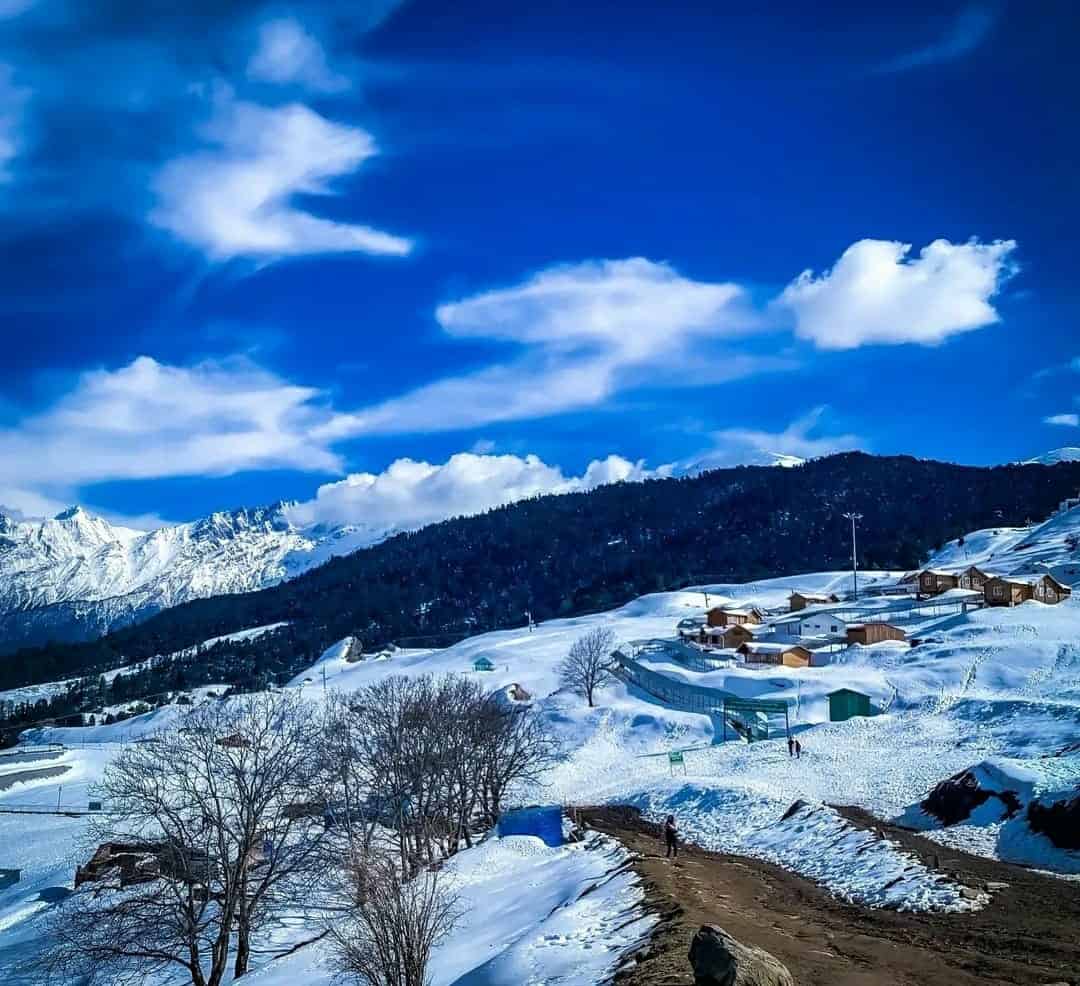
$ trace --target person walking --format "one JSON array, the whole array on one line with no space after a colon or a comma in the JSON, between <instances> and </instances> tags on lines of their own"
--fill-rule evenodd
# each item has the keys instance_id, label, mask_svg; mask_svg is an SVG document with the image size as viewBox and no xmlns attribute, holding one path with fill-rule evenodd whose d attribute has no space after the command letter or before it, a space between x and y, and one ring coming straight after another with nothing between
<instances>
[{"instance_id":1,"label":"person walking","mask_svg":"<svg viewBox=\"0 0 1080 986\"><path fill-rule=\"evenodd\" d=\"M789 735L787 742L788 749L789 753L789 757L794 757L794 752L795 742L793 738Z\"/></svg>"},{"instance_id":2,"label":"person walking","mask_svg":"<svg viewBox=\"0 0 1080 986\"><path fill-rule=\"evenodd\" d=\"M669 815L664 825L664 835L666 846L666 858L677 857L678 853L678 831L674 815Z\"/></svg>"},{"instance_id":3,"label":"person walking","mask_svg":"<svg viewBox=\"0 0 1080 986\"><path fill-rule=\"evenodd\" d=\"M794 746L796 759L801 759L801 751L802 749L801 744L798 740L794 740Z\"/></svg>"}]
</instances>

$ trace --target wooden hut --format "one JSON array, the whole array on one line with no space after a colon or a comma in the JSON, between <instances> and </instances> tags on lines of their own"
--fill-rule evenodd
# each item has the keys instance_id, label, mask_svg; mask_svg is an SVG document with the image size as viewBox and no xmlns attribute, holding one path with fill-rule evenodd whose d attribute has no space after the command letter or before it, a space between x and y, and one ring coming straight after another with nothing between
<instances>
[{"instance_id":1,"label":"wooden hut","mask_svg":"<svg viewBox=\"0 0 1080 986\"><path fill-rule=\"evenodd\" d=\"M1022 580L1003 577L995 577L987 580L984 586L984 600L988 606L1014 606L1032 598L1034 589L1032 583Z\"/></svg>"},{"instance_id":2,"label":"wooden hut","mask_svg":"<svg viewBox=\"0 0 1080 986\"><path fill-rule=\"evenodd\" d=\"M764 613L756 607L742 608L720 607L713 607L706 612L707 625L711 627L721 627L746 624L760 624L763 620Z\"/></svg>"},{"instance_id":3,"label":"wooden hut","mask_svg":"<svg viewBox=\"0 0 1080 986\"><path fill-rule=\"evenodd\" d=\"M743 644L736 649L742 654L747 664L781 665L794 668L812 666L812 654L808 649L796 644L768 643L752 641Z\"/></svg>"},{"instance_id":4,"label":"wooden hut","mask_svg":"<svg viewBox=\"0 0 1080 986\"><path fill-rule=\"evenodd\" d=\"M1048 604L1055 604L1063 601L1071 596L1071 587L1060 582L1048 574L1040 577L1033 583L1033 599Z\"/></svg>"},{"instance_id":5,"label":"wooden hut","mask_svg":"<svg viewBox=\"0 0 1080 986\"><path fill-rule=\"evenodd\" d=\"M936 595L959 586L959 578L958 574L931 569L925 569L919 573L918 584L919 595L928 596Z\"/></svg>"},{"instance_id":6,"label":"wooden hut","mask_svg":"<svg viewBox=\"0 0 1080 986\"><path fill-rule=\"evenodd\" d=\"M994 573L985 572L973 565L958 574L958 588L973 590L983 592L986 582L990 579L995 577Z\"/></svg>"},{"instance_id":7,"label":"wooden hut","mask_svg":"<svg viewBox=\"0 0 1080 986\"><path fill-rule=\"evenodd\" d=\"M905 631L891 624L882 622L848 624L846 631L846 641L849 645L854 644L868 645L890 640L902 641L906 639Z\"/></svg>"},{"instance_id":8,"label":"wooden hut","mask_svg":"<svg viewBox=\"0 0 1080 986\"><path fill-rule=\"evenodd\" d=\"M791 593L789 601L790 603L790 610L793 612L799 611L813 605L823 605L839 602L839 597L834 594L820 594L803 592L796 590Z\"/></svg>"},{"instance_id":9,"label":"wooden hut","mask_svg":"<svg viewBox=\"0 0 1080 986\"><path fill-rule=\"evenodd\" d=\"M473 661L473 670L477 672L490 672L495 670L495 665L487 656L480 656Z\"/></svg>"}]
</instances>

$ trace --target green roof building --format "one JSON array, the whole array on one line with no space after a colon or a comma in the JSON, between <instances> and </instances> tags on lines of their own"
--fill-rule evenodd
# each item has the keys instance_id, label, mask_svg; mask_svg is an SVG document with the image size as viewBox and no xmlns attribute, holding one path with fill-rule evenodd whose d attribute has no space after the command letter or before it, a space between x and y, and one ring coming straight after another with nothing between
<instances>
[{"instance_id":1,"label":"green roof building","mask_svg":"<svg viewBox=\"0 0 1080 986\"><path fill-rule=\"evenodd\" d=\"M869 696L850 689L844 688L832 692L828 694L830 721L835 722L845 721L855 716L872 716L872 710Z\"/></svg>"},{"instance_id":2,"label":"green roof building","mask_svg":"<svg viewBox=\"0 0 1080 986\"><path fill-rule=\"evenodd\" d=\"M479 672L489 672L495 670L495 665L489 658L482 656L473 661L473 670Z\"/></svg>"}]
</instances>

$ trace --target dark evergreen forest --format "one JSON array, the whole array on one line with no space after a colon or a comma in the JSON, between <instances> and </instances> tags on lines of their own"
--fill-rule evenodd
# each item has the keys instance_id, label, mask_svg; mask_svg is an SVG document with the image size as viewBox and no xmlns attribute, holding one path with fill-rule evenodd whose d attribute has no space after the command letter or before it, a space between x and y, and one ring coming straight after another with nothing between
<instances>
[{"instance_id":1,"label":"dark evergreen forest","mask_svg":"<svg viewBox=\"0 0 1080 986\"><path fill-rule=\"evenodd\" d=\"M815 460L796 468L744 467L716 470L692 477L605 486L587 493L539 497L468 518L449 520L332 561L296 579L262 591L190 602L88 644L51 644L0 657L0 689L76 676L95 681L99 671L179 650L240 629L283 621L290 626L247 643L225 642L180 662L160 662L120 688L145 695L214 680L251 688L282 680L311 663L327 645L351 633L361 639L366 650L425 637L442 644L466 634L524 624L527 609L537 621L610 608L640 594L705 581L737 581L848 567L851 561L850 529L843 512L860 511L859 552L861 568L915 568L934 549L967 532L985 527L1015 526L1047 517L1062 499L1080 490L1080 463L976 468L916 459L848 453Z\"/></svg>"}]
</instances>

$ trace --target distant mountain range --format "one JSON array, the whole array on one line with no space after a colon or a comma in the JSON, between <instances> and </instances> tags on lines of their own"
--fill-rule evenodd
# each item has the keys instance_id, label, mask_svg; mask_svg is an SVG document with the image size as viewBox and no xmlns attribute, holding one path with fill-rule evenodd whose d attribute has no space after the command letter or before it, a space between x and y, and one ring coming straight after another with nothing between
<instances>
[{"instance_id":1,"label":"distant mountain range","mask_svg":"<svg viewBox=\"0 0 1080 986\"><path fill-rule=\"evenodd\" d=\"M1027 465L1031 464L1054 465L1065 462L1073 462L1080 461L1080 448L1076 447L1063 447L1050 451L1032 459L1024 460L1021 464Z\"/></svg>"},{"instance_id":2,"label":"distant mountain range","mask_svg":"<svg viewBox=\"0 0 1080 986\"><path fill-rule=\"evenodd\" d=\"M849 512L859 512L859 562L866 569L908 570L962 536L977 531L1015 529L1049 516L1080 489L1080 463L973 467L909 458L845 453L786 468L746 466L709 471L698 475L601 486L590 491L532 498L473 517L453 519L388 538L287 579L298 556L285 549L267 559L256 552L261 537L245 552L232 547L233 539L246 546L250 526L283 537L305 537L305 532L278 530L275 512L230 524L210 538L209 558L229 558L221 567L240 571L229 585L235 589L265 577L274 584L227 597L206 582L177 590L204 594L93 641L25 648L0 660L0 690L125 665L255 627L283 625L250 643L229 643L215 664L216 681L285 680L336 640L356 635L367 649L387 645L430 646L482 630L522 625L527 611L535 621L608 609L644 593L695 584L734 582L847 568L851 555ZM1061 531L1062 549L1042 563L1072 565L1069 531ZM327 549L316 543L297 566L309 565ZM167 584L178 584L180 567L172 567ZM215 561L186 569L209 571Z\"/></svg>"},{"instance_id":3,"label":"distant mountain range","mask_svg":"<svg viewBox=\"0 0 1080 986\"><path fill-rule=\"evenodd\" d=\"M290 520L290 503L280 502L271 506L214 513L200 520L144 532L115 525L76 506L44 521L17 521L0 514L0 654L49 642L78 642L96 638L180 604L220 595L252 592L292 579L334 557L377 544L399 531L391 527L299 525ZM1080 448L1061 448L1024 463L1049 465L1080 461ZM754 465L804 466L804 460L787 454L763 453Z\"/></svg>"},{"instance_id":4,"label":"distant mountain range","mask_svg":"<svg viewBox=\"0 0 1080 986\"><path fill-rule=\"evenodd\" d=\"M255 590L295 576L332 557L373 544L390 532L359 527L297 527L289 520L286 502L266 507L215 513L198 521L142 532L115 525L76 506L44 521L17 521L0 514L0 653L49 640L74 641L90 639L192 599Z\"/></svg>"}]
</instances>

